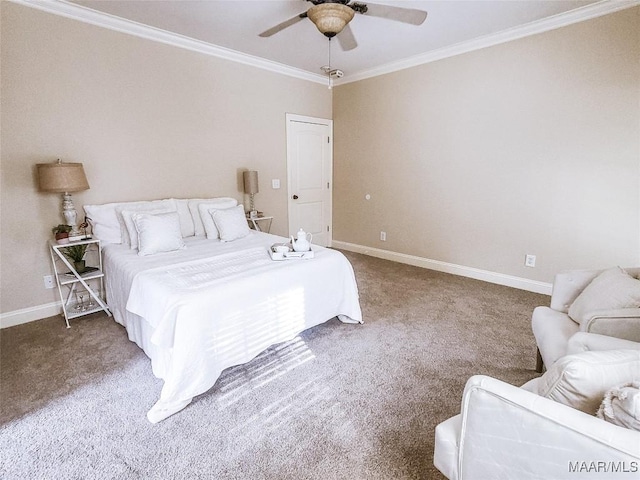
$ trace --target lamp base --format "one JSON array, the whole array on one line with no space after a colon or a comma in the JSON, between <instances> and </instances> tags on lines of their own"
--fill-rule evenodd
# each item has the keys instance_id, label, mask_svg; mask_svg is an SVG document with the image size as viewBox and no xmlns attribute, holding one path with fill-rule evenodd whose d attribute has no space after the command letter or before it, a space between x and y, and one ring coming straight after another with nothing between
<instances>
[{"instance_id":1,"label":"lamp base","mask_svg":"<svg viewBox=\"0 0 640 480\"><path fill-rule=\"evenodd\" d=\"M77 225L77 213L74 206L71 194L67 192L63 194L63 200L62 204L63 208L63 216L67 225L71 226L71 231L69 232L69 236L72 237L78 236L82 234Z\"/></svg>"}]
</instances>

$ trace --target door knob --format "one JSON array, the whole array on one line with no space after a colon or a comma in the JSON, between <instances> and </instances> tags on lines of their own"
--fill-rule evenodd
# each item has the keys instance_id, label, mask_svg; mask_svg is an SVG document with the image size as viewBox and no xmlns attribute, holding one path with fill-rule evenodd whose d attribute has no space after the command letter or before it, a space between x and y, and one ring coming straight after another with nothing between
<instances>
[{"instance_id":1,"label":"door knob","mask_svg":"<svg viewBox=\"0 0 640 480\"><path fill-rule=\"evenodd\" d=\"M298 196L294 194L292 197L292 199L297 200L298 198Z\"/></svg>"}]
</instances>

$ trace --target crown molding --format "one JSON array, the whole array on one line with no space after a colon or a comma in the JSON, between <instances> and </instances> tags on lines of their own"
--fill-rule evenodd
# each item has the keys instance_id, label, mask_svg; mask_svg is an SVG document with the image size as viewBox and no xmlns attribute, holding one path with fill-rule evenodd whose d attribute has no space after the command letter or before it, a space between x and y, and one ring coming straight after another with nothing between
<instances>
[{"instance_id":1,"label":"crown molding","mask_svg":"<svg viewBox=\"0 0 640 480\"><path fill-rule=\"evenodd\" d=\"M9 0L15 3L116 31L228 60L284 75L321 84L327 84L327 77L254 56L204 42L101 12L62 0ZM350 74L333 82L335 86L375 77L500 44L545 32L640 5L640 0L600 0L602 1L561 14L454 45L386 64L378 67Z\"/></svg>"},{"instance_id":2,"label":"crown molding","mask_svg":"<svg viewBox=\"0 0 640 480\"><path fill-rule=\"evenodd\" d=\"M354 82L417 66L511 41L549 31L640 5L640 0L602 0L602 1L564 13L492 34L486 35L472 40L411 57L363 71L347 75L341 79L333 82L335 86Z\"/></svg>"},{"instance_id":3,"label":"crown molding","mask_svg":"<svg viewBox=\"0 0 640 480\"><path fill-rule=\"evenodd\" d=\"M193 39L185 36L117 17L113 15L96 11L79 5L70 3L65 0L10 0L11 2L97 26L189 50L224 59L300 79L322 84L326 84L326 77L265 59Z\"/></svg>"}]
</instances>

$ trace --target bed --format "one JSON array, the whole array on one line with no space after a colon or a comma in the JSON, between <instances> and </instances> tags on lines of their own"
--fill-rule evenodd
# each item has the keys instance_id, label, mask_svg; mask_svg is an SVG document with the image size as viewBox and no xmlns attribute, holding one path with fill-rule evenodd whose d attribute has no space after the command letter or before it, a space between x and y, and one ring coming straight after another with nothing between
<instances>
[{"instance_id":1,"label":"bed","mask_svg":"<svg viewBox=\"0 0 640 480\"><path fill-rule=\"evenodd\" d=\"M335 250L314 246L314 258L277 261L271 259L269 249L274 243L287 242L286 238L251 230L239 238L227 242L201 235L180 236L183 246L174 250L147 255L125 243L106 243L103 248L107 301L115 320L126 328L129 339L141 347L150 359L154 375L164 380L160 397L147 414L148 420L155 424L186 407L194 397L210 389L225 368L248 362L271 345L295 338L300 332L336 317L346 323L362 323L357 287L352 267L344 255ZM164 215L154 214L153 220Z\"/></svg>"}]
</instances>

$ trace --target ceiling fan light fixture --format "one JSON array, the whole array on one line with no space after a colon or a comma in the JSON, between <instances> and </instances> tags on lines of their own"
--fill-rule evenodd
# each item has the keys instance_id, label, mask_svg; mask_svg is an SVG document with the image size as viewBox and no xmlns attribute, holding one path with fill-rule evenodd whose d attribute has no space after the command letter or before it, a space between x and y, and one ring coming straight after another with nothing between
<instances>
[{"instance_id":1,"label":"ceiling fan light fixture","mask_svg":"<svg viewBox=\"0 0 640 480\"><path fill-rule=\"evenodd\" d=\"M307 13L308 18L312 21L320 32L324 35L330 38L340 33L343 29L353 18L355 13L353 9L342 4L332 3L323 3L314 6L309 9Z\"/></svg>"}]
</instances>

